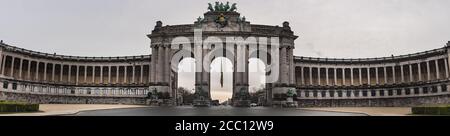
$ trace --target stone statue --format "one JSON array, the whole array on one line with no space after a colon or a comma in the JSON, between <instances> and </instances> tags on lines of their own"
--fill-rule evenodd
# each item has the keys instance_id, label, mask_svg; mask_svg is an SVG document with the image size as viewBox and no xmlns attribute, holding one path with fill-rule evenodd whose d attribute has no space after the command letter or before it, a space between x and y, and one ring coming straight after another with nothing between
<instances>
[{"instance_id":1,"label":"stone statue","mask_svg":"<svg viewBox=\"0 0 450 136\"><path fill-rule=\"evenodd\" d=\"M232 12L236 10L237 9L236 7L236 3L233 3L230 7L230 3L228 2L225 4L221 2L215 2L214 9L213 6L211 3L208 3L208 10L211 12Z\"/></svg>"},{"instance_id":2,"label":"stone statue","mask_svg":"<svg viewBox=\"0 0 450 136\"><path fill-rule=\"evenodd\" d=\"M214 10L211 3L208 3L208 10L212 12L214 11Z\"/></svg>"},{"instance_id":3,"label":"stone statue","mask_svg":"<svg viewBox=\"0 0 450 136\"><path fill-rule=\"evenodd\" d=\"M220 10L218 11L225 11L224 8L224 4L222 3L220 3L219 8Z\"/></svg>"},{"instance_id":4,"label":"stone statue","mask_svg":"<svg viewBox=\"0 0 450 136\"><path fill-rule=\"evenodd\" d=\"M219 2L215 2L214 12L215 11L219 11L220 10L219 7Z\"/></svg>"},{"instance_id":5,"label":"stone statue","mask_svg":"<svg viewBox=\"0 0 450 136\"><path fill-rule=\"evenodd\" d=\"M233 3L230 9L228 10L231 12L235 11L237 9L236 4L237 3Z\"/></svg>"},{"instance_id":6,"label":"stone statue","mask_svg":"<svg viewBox=\"0 0 450 136\"><path fill-rule=\"evenodd\" d=\"M228 11L230 7L229 3L228 1L224 7L224 11Z\"/></svg>"}]
</instances>

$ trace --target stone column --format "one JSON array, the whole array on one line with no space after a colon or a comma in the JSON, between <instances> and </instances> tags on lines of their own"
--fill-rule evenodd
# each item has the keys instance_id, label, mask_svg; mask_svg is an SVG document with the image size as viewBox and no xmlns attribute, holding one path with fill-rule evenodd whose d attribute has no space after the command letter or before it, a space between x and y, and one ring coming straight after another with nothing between
<instances>
[{"instance_id":1,"label":"stone column","mask_svg":"<svg viewBox=\"0 0 450 136\"><path fill-rule=\"evenodd\" d=\"M1 57L2 63L3 61L1 68L2 66L1 71L1 75L5 76L4 75L4 70L5 72L4 68L5 70L5 65L7 56L6 55L2 55Z\"/></svg>"},{"instance_id":2,"label":"stone column","mask_svg":"<svg viewBox=\"0 0 450 136\"><path fill-rule=\"evenodd\" d=\"M358 68L359 73L358 71L359 75L359 85L362 85L362 68Z\"/></svg>"},{"instance_id":3,"label":"stone column","mask_svg":"<svg viewBox=\"0 0 450 136\"><path fill-rule=\"evenodd\" d=\"M312 72L312 67L309 67L309 77L310 85L313 85ZM280 67L280 69L281 69L281 68Z\"/></svg>"},{"instance_id":4,"label":"stone column","mask_svg":"<svg viewBox=\"0 0 450 136\"><path fill-rule=\"evenodd\" d=\"M27 74L27 78L28 80L32 80L31 73L31 60L28 60L28 65Z\"/></svg>"},{"instance_id":5,"label":"stone column","mask_svg":"<svg viewBox=\"0 0 450 136\"><path fill-rule=\"evenodd\" d=\"M325 71L326 80L326 84L327 86L330 85L329 82L329 74L328 69L326 66L325 69L326 73Z\"/></svg>"},{"instance_id":6,"label":"stone column","mask_svg":"<svg viewBox=\"0 0 450 136\"><path fill-rule=\"evenodd\" d=\"M46 83L47 81L47 64L49 63L45 62L44 63L44 72L43 77L44 75L43 79Z\"/></svg>"},{"instance_id":7,"label":"stone column","mask_svg":"<svg viewBox=\"0 0 450 136\"><path fill-rule=\"evenodd\" d=\"M103 69L103 65L101 65L100 68L100 84L103 84L103 73L104 73Z\"/></svg>"},{"instance_id":8,"label":"stone column","mask_svg":"<svg viewBox=\"0 0 450 136\"><path fill-rule=\"evenodd\" d=\"M414 78L413 80L413 76L412 72L413 74L412 64L409 65L409 70L410 82L413 82Z\"/></svg>"},{"instance_id":9,"label":"stone column","mask_svg":"<svg viewBox=\"0 0 450 136\"><path fill-rule=\"evenodd\" d=\"M449 74L448 63L447 65L448 62L445 58L444 60L444 64L445 70L446 78L449 78Z\"/></svg>"},{"instance_id":10,"label":"stone column","mask_svg":"<svg viewBox=\"0 0 450 136\"><path fill-rule=\"evenodd\" d=\"M164 81L163 77L164 71L163 67L164 63L164 57L165 53L164 52L164 48L162 45L158 47L158 59L156 72L157 76L157 80L155 81L160 82ZM197 59L196 61L198 61Z\"/></svg>"},{"instance_id":11,"label":"stone column","mask_svg":"<svg viewBox=\"0 0 450 136\"><path fill-rule=\"evenodd\" d=\"M64 66L63 64L60 64L60 82L63 82L63 72L64 68L63 70Z\"/></svg>"},{"instance_id":12,"label":"stone column","mask_svg":"<svg viewBox=\"0 0 450 136\"><path fill-rule=\"evenodd\" d=\"M87 71L88 67L86 64L84 67L84 83L87 83Z\"/></svg>"},{"instance_id":13,"label":"stone column","mask_svg":"<svg viewBox=\"0 0 450 136\"><path fill-rule=\"evenodd\" d=\"M14 77L14 66L15 58L16 57L12 56L12 64L11 62L12 65L11 66L10 75L13 79Z\"/></svg>"},{"instance_id":14,"label":"stone column","mask_svg":"<svg viewBox=\"0 0 450 136\"><path fill-rule=\"evenodd\" d=\"M131 82L134 83L135 83L135 64L133 64L132 67L132 78ZM165 71L168 71L166 69L168 68L164 68Z\"/></svg>"},{"instance_id":15,"label":"stone column","mask_svg":"<svg viewBox=\"0 0 450 136\"><path fill-rule=\"evenodd\" d=\"M385 66L383 66L384 70L383 69L384 75L384 84L388 84L387 71L387 67Z\"/></svg>"},{"instance_id":16,"label":"stone column","mask_svg":"<svg viewBox=\"0 0 450 136\"><path fill-rule=\"evenodd\" d=\"M22 76L22 72L23 62L23 58L20 59L19 73L19 79L23 79Z\"/></svg>"},{"instance_id":17,"label":"stone column","mask_svg":"<svg viewBox=\"0 0 450 136\"><path fill-rule=\"evenodd\" d=\"M404 69L403 65L400 65L401 78L401 82L404 83L405 82L404 75Z\"/></svg>"},{"instance_id":18,"label":"stone column","mask_svg":"<svg viewBox=\"0 0 450 136\"><path fill-rule=\"evenodd\" d=\"M55 65L53 62L52 67L52 80L51 78L52 82L55 82Z\"/></svg>"},{"instance_id":19,"label":"stone column","mask_svg":"<svg viewBox=\"0 0 450 136\"><path fill-rule=\"evenodd\" d=\"M371 84L370 71L370 67L367 67L367 78L368 82L367 80L369 86Z\"/></svg>"},{"instance_id":20,"label":"stone column","mask_svg":"<svg viewBox=\"0 0 450 136\"><path fill-rule=\"evenodd\" d=\"M440 79L440 75L439 68L438 59L435 60L436 74L436 79Z\"/></svg>"},{"instance_id":21,"label":"stone column","mask_svg":"<svg viewBox=\"0 0 450 136\"><path fill-rule=\"evenodd\" d=\"M345 72L345 68L342 68L342 85L344 86L346 85L345 81L346 83Z\"/></svg>"},{"instance_id":22,"label":"stone column","mask_svg":"<svg viewBox=\"0 0 450 136\"><path fill-rule=\"evenodd\" d=\"M68 65L68 78L67 82L70 83L71 83L71 69L72 65Z\"/></svg>"},{"instance_id":23,"label":"stone column","mask_svg":"<svg viewBox=\"0 0 450 136\"><path fill-rule=\"evenodd\" d=\"M351 85L353 86L354 85L354 81L353 68L350 68L350 74L351 78L350 76ZM353 93L352 92L352 94L353 94Z\"/></svg>"},{"instance_id":24,"label":"stone column","mask_svg":"<svg viewBox=\"0 0 450 136\"><path fill-rule=\"evenodd\" d=\"M140 65L140 81L138 82L143 83L143 75L144 71L143 68L144 70L144 65ZM170 67L170 66L169 65L169 67Z\"/></svg>"},{"instance_id":25,"label":"stone column","mask_svg":"<svg viewBox=\"0 0 450 136\"><path fill-rule=\"evenodd\" d=\"M40 62L36 61L36 67L35 80L38 81L39 77L39 63Z\"/></svg>"},{"instance_id":26,"label":"stone column","mask_svg":"<svg viewBox=\"0 0 450 136\"><path fill-rule=\"evenodd\" d=\"M112 71L111 73L112 69L111 71L111 66L108 66L108 84L111 84L111 75Z\"/></svg>"},{"instance_id":27,"label":"stone column","mask_svg":"<svg viewBox=\"0 0 450 136\"><path fill-rule=\"evenodd\" d=\"M318 73L317 71L318 75L317 73L318 76L317 81L318 81L318 85L321 85L321 80L320 75L321 77L320 70L322 68L318 67L317 68Z\"/></svg>"},{"instance_id":28,"label":"stone column","mask_svg":"<svg viewBox=\"0 0 450 136\"><path fill-rule=\"evenodd\" d=\"M375 67L375 71L376 77L375 75L376 80L376 84L379 84L379 78L378 67Z\"/></svg>"},{"instance_id":29,"label":"stone column","mask_svg":"<svg viewBox=\"0 0 450 136\"><path fill-rule=\"evenodd\" d=\"M337 68L333 68L334 70L334 85L337 85Z\"/></svg>"},{"instance_id":30,"label":"stone column","mask_svg":"<svg viewBox=\"0 0 450 136\"><path fill-rule=\"evenodd\" d=\"M421 62L417 63L418 67L418 78L419 76L418 80L421 81L422 81L421 68L421 63L419 63Z\"/></svg>"},{"instance_id":31,"label":"stone column","mask_svg":"<svg viewBox=\"0 0 450 136\"><path fill-rule=\"evenodd\" d=\"M396 83L396 77L395 66L396 65L392 66L393 79L393 83Z\"/></svg>"},{"instance_id":32,"label":"stone column","mask_svg":"<svg viewBox=\"0 0 450 136\"><path fill-rule=\"evenodd\" d=\"M288 58L290 65L290 71L289 75L291 78L291 84L294 84L295 82L295 74L294 59L293 52L294 46L292 46L289 51L289 55Z\"/></svg>"},{"instance_id":33,"label":"stone column","mask_svg":"<svg viewBox=\"0 0 450 136\"><path fill-rule=\"evenodd\" d=\"M281 75L280 73L281 77L281 83L287 83L286 78L287 74L286 76L286 57L287 59L286 55L287 51L286 50L287 47L281 47L280 58L281 59L280 63L280 67L281 73L280 71Z\"/></svg>"},{"instance_id":34,"label":"stone column","mask_svg":"<svg viewBox=\"0 0 450 136\"><path fill-rule=\"evenodd\" d=\"M127 83L128 79L127 81L128 74L127 76L127 67L125 64L124 69L124 83ZM161 78L157 78L160 79L161 79ZM159 74L161 74L160 72ZM161 75L159 76L161 77ZM160 63L160 65L161 65L161 64Z\"/></svg>"},{"instance_id":35,"label":"stone column","mask_svg":"<svg viewBox=\"0 0 450 136\"><path fill-rule=\"evenodd\" d=\"M119 78L120 78L119 74L120 66L116 66L116 84L120 83L119 82ZM153 77L152 79L154 79Z\"/></svg>"},{"instance_id":36,"label":"stone column","mask_svg":"<svg viewBox=\"0 0 450 136\"><path fill-rule=\"evenodd\" d=\"M301 72L300 76L301 74L301 84L304 85L305 85L304 76L304 68L302 65L300 68Z\"/></svg>"},{"instance_id":37,"label":"stone column","mask_svg":"<svg viewBox=\"0 0 450 136\"><path fill-rule=\"evenodd\" d=\"M152 49L151 62L149 63L151 63L149 68L150 70L150 83L155 83L156 81L156 63L158 59L157 57L158 57L157 49L158 48L154 47ZM118 72L118 69L117 70Z\"/></svg>"},{"instance_id":38,"label":"stone column","mask_svg":"<svg viewBox=\"0 0 450 136\"><path fill-rule=\"evenodd\" d=\"M96 66L92 66L92 83L95 84L96 83L95 80L95 74Z\"/></svg>"},{"instance_id":39,"label":"stone column","mask_svg":"<svg viewBox=\"0 0 450 136\"><path fill-rule=\"evenodd\" d=\"M426 62L427 68L427 79L428 81L431 80L430 68L429 61Z\"/></svg>"},{"instance_id":40,"label":"stone column","mask_svg":"<svg viewBox=\"0 0 450 136\"><path fill-rule=\"evenodd\" d=\"M78 85L79 81L79 65L76 65L76 83L74 84Z\"/></svg>"}]
</instances>

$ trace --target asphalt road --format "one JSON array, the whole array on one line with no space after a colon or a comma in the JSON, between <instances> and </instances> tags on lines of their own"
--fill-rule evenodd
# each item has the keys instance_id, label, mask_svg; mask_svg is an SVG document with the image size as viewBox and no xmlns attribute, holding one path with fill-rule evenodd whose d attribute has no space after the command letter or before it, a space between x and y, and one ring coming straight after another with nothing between
<instances>
[{"instance_id":1,"label":"asphalt road","mask_svg":"<svg viewBox=\"0 0 450 136\"><path fill-rule=\"evenodd\" d=\"M262 107L242 108L226 106L208 107L201 107L184 106L180 107L147 107L135 108L113 109L103 110L85 111L79 112L73 116L366 116L365 114L355 113L333 112L318 111L297 109L293 108L274 108Z\"/></svg>"}]
</instances>

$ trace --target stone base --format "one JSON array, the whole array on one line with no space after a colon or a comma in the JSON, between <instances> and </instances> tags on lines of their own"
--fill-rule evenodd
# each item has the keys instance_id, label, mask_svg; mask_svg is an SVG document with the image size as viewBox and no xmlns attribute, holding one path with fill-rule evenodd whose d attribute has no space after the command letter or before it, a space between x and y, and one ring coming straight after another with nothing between
<instances>
[{"instance_id":1,"label":"stone base","mask_svg":"<svg viewBox=\"0 0 450 136\"><path fill-rule=\"evenodd\" d=\"M236 107L250 107L251 101L249 100L233 100L233 106Z\"/></svg>"},{"instance_id":2,"label":"stone base","mask_svg":"<svg viewBox=\"0 0 450 136\"><path fill-rule=\"evenodd\" d=\"M211 106L211 101L209 100L194 100L193 102L193 106L196 107L207 107Z\"/></svg>"},{"instance_id":3,"label":"stone base","mask_svg":"<svg viewBox=\"0 0 450 136\"><path fill-rule=\"evenodd\" d=\"M297 102L293 101L292 96L290 99L289 97L285 99L287 100L273 100L272 102L272 106L275 107L296 107L298 106ZM274 87L272 90L272 98L274 98L274 94L285 94L290 90L292 90L295 95L297 93L295 87Z\"/></svg>"},{"instance_id":4,"label":"stone base","mask_svg":"<svg viewBox=\"0 0 450 136\"><path fill-rule=\"evenodd\" d=\"M155 90L158 92L167 92L171 93L170 88L169 86L150 86L149 88L150 92L154 92L152 91Z\"/></svg>"},{"instance_id":5,"label":"stone base","mask_svg":"<svg viewBox=\"0 0 450 136\"><path fill-rule=\"evenodd\" d=\"M408 107L424 105L448 104L450 104L450 94L446 94L448 95L428 96L413 97L397 98L388 98L366 99L312 99L301 99L297 101L300 108L301 107Z\"/></svg>"}]
</instances>

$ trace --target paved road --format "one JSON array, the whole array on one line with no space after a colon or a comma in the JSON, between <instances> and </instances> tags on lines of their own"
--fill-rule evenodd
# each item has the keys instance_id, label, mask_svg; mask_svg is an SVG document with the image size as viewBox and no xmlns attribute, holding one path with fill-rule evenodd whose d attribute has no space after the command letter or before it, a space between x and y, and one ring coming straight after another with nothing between
<instances>
[{"instance_id":1,"label":"paved road","mask_svg":"<svg viewBox=\"0 0 450 136\"><path fill-rule=\"evenodd\" d=\"M181 107L147 107L135 108L113 109L106 110L84 111L80 112L74 116L367 116L364 114L354 113L332 112L306 110L282 108L253 107L251 108L241 108L225 106L211 107L198 107L185 106Z\"/></svg>"}]
</instances>

